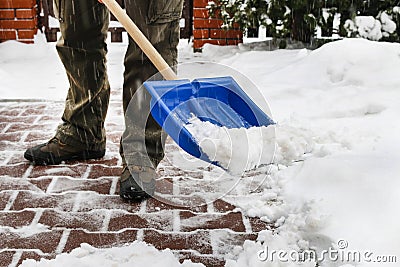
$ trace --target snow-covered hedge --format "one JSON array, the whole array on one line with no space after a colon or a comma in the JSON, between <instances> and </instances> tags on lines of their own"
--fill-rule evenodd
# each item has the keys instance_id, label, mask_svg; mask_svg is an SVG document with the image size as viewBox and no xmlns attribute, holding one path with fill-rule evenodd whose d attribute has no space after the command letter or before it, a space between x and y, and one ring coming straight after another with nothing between
<instances>
[{"instance_id":1,"label":"snow-covered hedge","mask_svg":"<svg viewBox=\"0 0 400 267\"><path fill-rule=\"evenodd\" d=\"M399 12L398 14L399 7L395 7L391 12L384 11L380 13L377 17L369 16L356 16L354 20L347 20L344 26L347 31L347 37L360 37L376 41L382 40L385 41L392 41L399 42L399 37L398 32L395 31L400 27L399 22ZM397 13L393 12L394 9ZM397 25L395 21L398 21Z\"/></svg>"},{"instance_id":2,"label":"snow-covered hedge","mask_svg":"<svg viewBox=\"0 0 400 267\"><path fill-rule=\"evenodd\" d=\"M318 0L220 0L218 1L210 1L208 7L212 16L217 15L224 20L224 28L231 28L236 22L243 30L250 29L256 29L262 25L266 26L269 35L276 38L290 38L297 41L308 43L316 36L317 28L321 29L322 36L331 37L335 32L342 37L360 37L372 40L392 41L397 42L400 40L400 2L396 0L388 0L384 1L378 0L338 0L334 1ZM334 29L334 23L335 19L339 21L336 29Z\"/></svg>"}]
</instances>

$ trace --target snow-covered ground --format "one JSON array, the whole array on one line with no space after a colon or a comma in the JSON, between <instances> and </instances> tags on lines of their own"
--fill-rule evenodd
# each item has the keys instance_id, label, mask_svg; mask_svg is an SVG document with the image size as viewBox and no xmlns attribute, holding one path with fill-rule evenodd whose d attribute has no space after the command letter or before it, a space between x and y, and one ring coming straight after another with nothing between
<instances>
[{"instance_id":1,"label":"snow-covered ground","mask_svg":"<svg viewBox=\"0 0 400 267\"><path fill-rule=\"evenodd\" d=\"M224 73L208 67L216 63L228 66L251 80L255 86L242 86L261 108L269 112L265 100L270 106L276 124L276 154L272 165L261 169L252 176L252 181L263 181L262 186L250 195L247 190L250 183L246 179L236 187L235 194L227 194L224 199L236 205L248 216L258 216L277 227L274 231L267 230L260 232L257 242L247 240L245 245L227 253L227 266L296 266L302 264L290 260L299 255L293 252L313 250L326 257L321 266L396 266L400 261L400 228L399 221L400 155L400 121L398 115L400 111L400 44L380 43L357 39L347 39L328 44L315 51L301 50L264 51L262 45L249 47L245 44L238 47L219 47L206 45L202 54L194 53L185 40L180 43L180 62L185 63L180 69L183 76L220 76ZM53 44L44 43L40 35L33 46L12 42L0 43L0 99L10 99L64 100L67 81ZM69 255L59 256L56 260L39 266L56 266L68 262L78 266L93 266L100 259L114 260L113 266L124 266L118 248L99 250L85 245ZM113 44L109 46L109 74L112 88L122 88L123 56L127 44ZM160 252L142 243L134 243L137 251L143 251L154 260L169 259L172 266L178 265L169 251ZM341 257L348 252L361 258L353 262ZM381 263L386 259L378 256L396 256L397 263ZM137 256L138 262L144 258L142 254L131 254L130 259ZM301 266L315 266L315 262L304 262ZM36 266L32 260L22 266ZM187 266L194 263L186 262Z\"/></svg>"}]
</instances>

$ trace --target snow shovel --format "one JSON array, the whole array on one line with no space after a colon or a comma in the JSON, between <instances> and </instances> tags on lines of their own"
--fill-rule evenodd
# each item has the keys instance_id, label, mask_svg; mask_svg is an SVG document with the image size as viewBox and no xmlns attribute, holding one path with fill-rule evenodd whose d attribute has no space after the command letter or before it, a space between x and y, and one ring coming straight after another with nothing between
<instances>
[{"instance_id":1,"label":"snow shovel","mask_svg":"<svg viewBox=\"0 0 400 267\"><path fill-rule=\"evenodd\" d=\"M185 127L195 116L202 121L208 121L219 126L224 126L228 128L238 128L243 127L247 128L255 126L267 126L275 123L262 111L241 88L232 77L201 78L191 81L187 79L179 79L175 73L149 41L115 0L102 0L102 1L123 26L131 37L142 50L166 80L158 81L146 81L143 84L152 97L150 105L152 115L157 122L172 139L184 150L193 156L219 166L217 162L211 161L207 155L203 153L197 141Z\"/></svg>"}]
</instances>

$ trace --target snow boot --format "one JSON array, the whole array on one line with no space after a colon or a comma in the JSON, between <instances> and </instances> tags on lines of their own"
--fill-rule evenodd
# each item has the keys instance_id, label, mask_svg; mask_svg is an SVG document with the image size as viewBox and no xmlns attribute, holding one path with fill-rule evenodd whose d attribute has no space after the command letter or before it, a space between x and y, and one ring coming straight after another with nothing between
<instances>
[{"instance_id":1,"label":"snow boot","mask_svg":"<svg viewBox=\"0 0 400 267\"><path fill-rule=\"evenodd\" d=\"M125 200L141 200L150 197L154 196L155 187L156 179L155 181L156 174L155 170L150 167L146 167L134 166L129 168L125 166L123 170L119 181L120 183L120 197Z\"/></svg>"},{"instance_id":2,"label":"snow boot","mask_svg":"<svg viewBox=\"0 0 400 267\"><path fill-rule=\"evenodd\" d=\"M105 149L97 151L90 150L65 144L62 143L59 139L54 137L49 142L29 148L28 148L24 154L25 159L30 161L36 165L55 165L59 164L64 161L77 160L99 159L105 155Z\"/></svg>"}]
</instances>

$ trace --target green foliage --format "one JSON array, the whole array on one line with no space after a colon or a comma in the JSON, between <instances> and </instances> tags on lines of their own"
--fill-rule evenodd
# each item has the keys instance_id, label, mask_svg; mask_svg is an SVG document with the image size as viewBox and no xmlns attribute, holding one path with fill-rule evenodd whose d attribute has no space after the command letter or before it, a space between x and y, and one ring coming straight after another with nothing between
<instances>
[{"instance_id":1,"label":"green foliage","mask_svg":"<svg viewBox=\"0 0 400 267\"><path fill-rule=\"evenodd\" d=\"M323 36L332 36L333 32L333 23L335 15L340 14L340 22L338 33L341 37L352 36L359 36L358 32L345 27L351 21L355 22L356 16L371 16L382 23L382 40L389 41L399 41L400 31L400 14L395 7L400 7L400 0L221 0L217 2L210 2L208 7L211 14L216 15L223 19L225 28L231 28L236 22L241 29L257 28L261 25L266 26L268 34L276 38L290 38L293 40L310 43L316 32L316 27L320 28ZM384 22L388 18L395 22L397 26L395 32L384 32Z\"/></svg>"},{"instance_id":2,"label":"green foliage","mask_svg":"<svg viewBox=\"0 0 400 267\"><path fill-rule=\"evenodd\" d=\"M283 1L275 0L271 0L268 7L265 17L267 18L263 24L271 34L274 38L285 38L290 37L291 21L291 15L290 17L291 12L289 8L285 4Z\"/></svg>"},{"instance_id":3,"label":"green foliage","mask_svg":"<svg viewBox=\"0 0 400 267\"><path fill-rule=\"evenodd\" d=\"M224 27L228 28L232 28L234 23L237 23L241 29L252 28L257 28L263 24L264 17L265 11L267 7L267 1L263 0L220 0L217 5L213 0L209 2L208 6L211 16L215 16L219 13L219 17L223 19L224 23Z\"/></svg>"}]
</instances>

